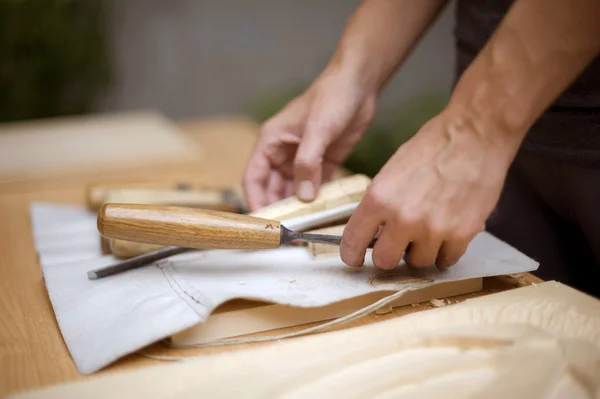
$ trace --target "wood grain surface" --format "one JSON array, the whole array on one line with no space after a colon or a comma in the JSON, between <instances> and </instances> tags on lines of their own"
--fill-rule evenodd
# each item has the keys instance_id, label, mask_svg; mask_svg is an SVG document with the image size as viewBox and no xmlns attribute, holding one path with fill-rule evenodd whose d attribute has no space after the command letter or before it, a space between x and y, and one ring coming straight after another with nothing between
<instances>
[{"instance_id":1,"label":"wood grain surface","mask_svg":"<svg viewBox=\"0 0 600 399\"><path fill-rule=\"evenodd\" d=\"M149 204L179 206L221 210L225 211L234 212L238 210L239 206L232 193L224 190L198 189L174 189L123 188L117 189L107 190L104 196L99 200L99 190L95 190L88 195L88 201L94 195L93 203L88 207L92 210L99 210L104 203L139 204Z\"/></svg>"},{"instance_id":2,"label":"wood grain surface","mask_svg":"<svg viewBox=\"0 0 600 399\"><path fill-rule=\"evenodd\" d=\"M184 207L137 204L109 204L104 205L98 213L97 224L99 233L104 237L143 243L203 249L269 249L278 248L281 244L281 226L278 221L246 215L205 209L199 209Z\"/></svg>"},{"instance_id":3,"label":"wood grain surface","mask_svg":"<svg viewBox=\"0 0 600 399\"><path fill-rule=\"evenodd\" d=\"M138 185L134 184L120 185L92 185L87 188L86 199L86 207L97 212L104 203L111 202L136 203L143 199L142 203L156 199L158 195L163 203L165 199L172 202L170 196L178 194L182 192L191 193L202 193L200 200L205 201L208 199L211 201L217 200L222 201L223 191L207 189L201 186L196 188L193 184L185 182L158 182ZM181 205L181 203L174 203L172 205ZM179 197L174 199L179 202ZM204 198L206 194L208 198ZM165 195L169 197L164 198Z\"/></svg>"},{"instance_id":4,"label":"wood grain surface","mask_svg":"<svg viewBox=\"0 0 600 399\"><path fill-rule=\"evenodd\" d=\"M168 119L157 112L129 112L56 118L0 124L0 186L13 187L29 182L50 181L69 176L79 176L109 172L118 173L124 171L141 171L158 164L169 165L173 167L192 168L204 156L204 150L183 133Z\"/></svg>"},{"instance_id":5,"label":"wood grain surface","mask_svg":"<svg viewBox=\"0 0 600 399\"><path fill-rule=\"evenodd\" d=\"M92 174L49 181L28 182L20 186L0 191L0 291L0 397L15 391L85 378L77 372L65 345L55 319L44 285L31 234L28 206L31 201L45 201L86 205L86 187L92 184L124 184L133 183L151 186L157 182L171 182L186 181L213 187L228 187L238 185L255 140L258 126L243 116L203 121L190 121L180 125L184 132L202 144L206 150L200 166L193 170L170 170L161 166L147 170L145 174L116 175ZM496 278L484 279L484 290L476 295L510 289L518 286L541 282L536 277L527 274L519 278ZM149 353L187 355L239 350L247 347L269 344L259 343L237 346L216 347L188 350L172 350L156 344L144 350ZM383 315L374 314L350 323L341 328L354 327L431 308L430 302L417 305L395 308L393 312ZM136 354L127 357L100 372L104 374L156 364L158 362ZM308 327L304 325L283 330L287 332ZM457 297L452 300L460 300L465 298Z\"/></svg>"}]
</instances>

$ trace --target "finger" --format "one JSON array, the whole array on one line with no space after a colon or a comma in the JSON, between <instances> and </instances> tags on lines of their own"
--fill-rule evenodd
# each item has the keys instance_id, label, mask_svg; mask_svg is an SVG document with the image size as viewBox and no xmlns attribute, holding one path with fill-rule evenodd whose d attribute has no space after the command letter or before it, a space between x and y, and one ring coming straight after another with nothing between
<instances>
[{"instance_id":1,"label":"finger","mask_svg":"<svg viewBox=\"0 0 600 399\"><path fill-rule=\"evenodd\" d=\"M322 174L322 179L321 184L327 183L331 181L332 181L333 177L335 173L339 168L339 165L328 162L323 163Z\"/></svg>"},{"instance_id":2,"label":"finger","mask_svg":"<svg viewBox=\"0 0 600 399\"><path fill-rule=\"evenodd\" d=\"M396 267L400 262L404 254L409 242L409 238L404 232L405 230L391 224L387 224L380 229L379 237L373 249L372 257L374 265L379 268L388 270Z\"/></svg>"},{"instance_id":3,"label":"finger","mask_svg":"<svg viewBox=\"0 0 600 399\"><path fill-rule=\"evenodd\" d=\"M469 233L455 235L454 237L448 240L444 241L440 249L438 256L435 261L435 264L438 268L443 269L454 266L466 252L470 243L478 233L485 230L485 225L482 223L480 230Z\"/></svg>"},{"instance_id":4,"label":"finger","mask_svg":"<svg viewBox=\"0 0 600 399\"><path fill-rule=\"evenodd\" d=\"M410 251L405 254L405 260L408 265L415 268L425 268L434 265L438 256L443 240L443 234L435 231L429 231L425 234L421 234L413 238Z\"/></svg>"},{"instance_id":5,"label":"finger","mask_svg":"<svg viewBox=\"0 0 600 399\"><path fill-rule=\"evenodd\" d=\"M268 203L266 194L267 186L271 168L269 162L262 153L262 149L257 147L246 168L243 180L243 185L248 206L251 211L254 211L263 207Z\"/></svg>"},{"instance_id":6,"label":"finger","mask_svg":"<svg viewBox=\"0 0 600 399\"><path fill-rule=\"evenodd\" d=\"M369 204L368 199L360 202L345 227L340 245L340 253L342 261L349 266L358 267L363 265L366 251L369 244L377 232L382 222L379 216Z\"/></svg>"},{"instance_id":7,"label":"finger","mask_svg":"<svg viewBox=\"0 0 600 399\"><path fill-rule=\"evenodd\" d=\"M302 201L311 201L315 199L323 178L323 163L324 155L333 138L342 130L343 126L335 126L325 117L320 117L318 115L309 120L302 140L298 147L294 162L294 177L296 194Z\"/></svg>"},{"instance_id":8,"label":"finger","mask_svg":"<svg viewBox=\"0 0 600 399\"><path fill-rule=\"evenodd\" d=\"M444 242L435 261L435 266L441 269L445 269L454 266L460 259L466 251L468 246L468 242L463 242L455 240L450 240Z\"/></svg>"},{"instance_id":9,"label":"finger","mask_svg":"<svg viewBox=\"0 0 600 399\"><path fill-rule=\"evenodd\" d=\"M322 161L325 148L327 144L324 138L313 135L307 135L300 144L294 162L294 171L295 191L298 198L304 201L311 201L315 199L322 179Z\"/></svg>"},{"instance_id":10,"label":"finger","mask_svg":"<svg viewBox=\"0 0 600 399\"><path fill-rule=\"evenodd\" d=\"M294 184L292 180L287 179L285 180L284 189L284 198L291 197L294 193Z\"/></svg>"},{"instance_id":11,"label":"finger","mask_svg":"<svg viewBox=\"0 0 600 399\"><path fill-rule=\"evenodd\" d=\"M285 181L284 177L277 171L271 171L266 190L266 197L269 204L273 203L280 200L284 197Z\"/></svg>"}]
</instances>

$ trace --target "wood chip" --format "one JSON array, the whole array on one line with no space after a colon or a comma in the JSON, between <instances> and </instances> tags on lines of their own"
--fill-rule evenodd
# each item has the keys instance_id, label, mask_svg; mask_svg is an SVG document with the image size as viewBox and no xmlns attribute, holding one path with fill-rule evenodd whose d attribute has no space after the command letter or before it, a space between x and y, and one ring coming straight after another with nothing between
<instances>
[{"instance_id":1,"label":"wood chip","mask_svg":"<svg viewBox=\"0 0 600 399\"><path fill-rule=\"evenodd\" d=\"M388 305L388 306L378 309L375 312L376 315L384 315L393 312L393 309L391 305Z\"/></svg>"},{"instance_id":2,"label":"wood chip","mask_svg":"<svg viewBox=\"0 0 600 399\"><path fill-rule=\"evenodd\" d=\"M430 304L437 308L442 307L447 305L447 302L443 299L433 299L428 302L432 303Z\"/></svg>"}]
</instances>

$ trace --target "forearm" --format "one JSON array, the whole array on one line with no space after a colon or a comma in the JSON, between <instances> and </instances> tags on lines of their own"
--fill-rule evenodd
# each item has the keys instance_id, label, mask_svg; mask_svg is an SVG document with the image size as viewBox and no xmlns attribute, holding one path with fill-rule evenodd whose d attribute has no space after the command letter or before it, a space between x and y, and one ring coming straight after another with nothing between
<instances>
[{"instance_id":1,"label":"forearm","mask_svg":"<svg viewBox=\"0 0 600 399\"><path fill-rule=\"evenodd\" d=\"M329 66L341 71L359 82L363 87L378 91L382 88L398 66L406 59L422 35L427 29L447 2L446 0L364 0L349 20L345 30Z\"/></svg>"},{"instance_id":2,"label":"forearm","mask_svg":"<svg viewBox=\"0 0 600 399\"><path fill-rule=\"evenodd\" d=\"M530 128L545 110L578 76L600 51L600 2L596 0L517 0L485 47L461 78L449 103L450 114L458 116L453 123L466 125L486 140L500 145L507 144L507 148L514 154Z\"/></svg>"}]
</instances>

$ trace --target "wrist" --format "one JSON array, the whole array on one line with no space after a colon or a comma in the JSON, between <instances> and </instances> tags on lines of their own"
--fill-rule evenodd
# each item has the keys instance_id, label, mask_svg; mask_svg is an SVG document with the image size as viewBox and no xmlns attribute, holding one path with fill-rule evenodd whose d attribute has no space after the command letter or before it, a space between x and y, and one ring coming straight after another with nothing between
<instances>
[{"instance_id":1,"label":"wrist","mask_svg":"<svg viewBox=\"0 0 600 399\"><path fill-rule=\"evenodd\" d=\"M378 95L381 91L385 83L383 60L379 57L375 57L369 62L368 55L363 53L357 49L344 49L337 52L328 65L328 69L332 71L345 80L362 91Z\"/></svg>"},{"instance_id":2,"label":"wrist","mask_svg":"<svg viewBox=\"0 0 600 399\"><path fill-rule=\"evenodd\" d=\"M446 109L449 116L450 123L456 126L457 131L468 131L479 139L484 144L505 153L510 157L514 156L536 118L536 114L529 103L519 96L520 90L515 90L515 80L504 76L491 68L485 70L479 65L475 65L464 73L451 97Z\"/></svg>"},{"instance_id":3,"label":"wrist","mask_svg":"<svg viewBox=\"0 0 600 399\"><path fill-rule=\"evenodd\" d=\"M472 101L472 99L453 98L443 112L446 127L444 131L448 142L460 142L465 141L473 143L470 148L488 156L496 164L508 168L516 155L525 137L527 129L521 128L519 124L507 123L506 119L511 117L497 110L490 111L495 105L493 101Z\"/></svg>"},{"instance_id":4,"label":"wrist","mask_svg":"<svg viewBox=\"0 0 600 399\"><path fill-rule=\"evenodd\" d=\"M380 90L376 83L371 79L369 79L365 71L356 64L346 63L342 63L335 60L332 60L323 71L319 77L315 82L317 86L330 80L334 80L338 82L340 87L344 87L347 93L363 98L371 98L375 99L380 95Z\"/></svg>"}]
</instances>

